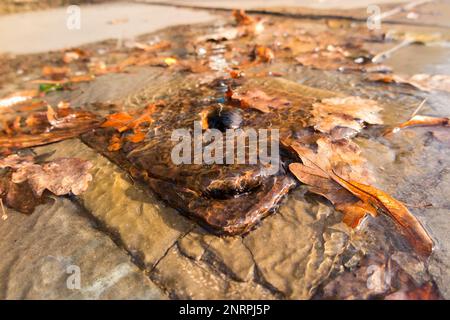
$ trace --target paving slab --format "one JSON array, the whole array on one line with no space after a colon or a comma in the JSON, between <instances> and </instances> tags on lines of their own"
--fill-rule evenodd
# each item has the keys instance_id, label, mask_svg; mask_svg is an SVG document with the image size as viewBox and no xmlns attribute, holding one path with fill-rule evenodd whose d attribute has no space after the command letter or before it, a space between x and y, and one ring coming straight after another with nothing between
<instances>
[{"instance_id":1,"label":"paving slab","mask_svg":"<svg viewBox=\"0 0 450 320\"><path fill-rule=\"evenodd\" d=\"M148 278L131 260L129 255L115 244L108 235L96 229L91 220L87 218L81 208L66 198L55 198L47 204L40 206L30 217L8 209L8 218L0 221L0 233L2 237L0 244L0 299L166 299L165 294L155 285Z\"/></svg>"},{"instance_id":2,"label":"paving slab","mask_svg":"<svg viewBox=\"0 0 450 320\"><path fill-rule=\"evenodd\" d=\"M151 6L129 2L115 2L102 4L80 6L80 29L69 29L66 22L70 16L66 7L0 16L0 53L10 52L15 54L36 53L62 49L68 47L75 47L84 44L109 39L117 39L121 40L135 37L141 34L148 33L168 26L206 22L214 20L214 15L207 12L163 6Z\"/></svg>"}]
</instances>

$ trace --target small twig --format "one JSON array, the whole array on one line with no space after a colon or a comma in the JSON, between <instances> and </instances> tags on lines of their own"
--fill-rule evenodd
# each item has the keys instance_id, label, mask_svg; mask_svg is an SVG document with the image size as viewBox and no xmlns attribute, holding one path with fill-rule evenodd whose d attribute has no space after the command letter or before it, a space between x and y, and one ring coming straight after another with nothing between
<instances>
[{"instance_id":1,"label":"small twig","mask_svg":"<svg viewBox=\"0 0 450 320\"><path fill-rule=\"evenodd\" d=\"M418 6L432 1L433 0L419 0L407 4L403 6L399 6L392 9L381 14L380 15L380 19L382 19L404 12L408 11Z\"/></svg>"},{"instance_id":2,"label":"small twig","mask_svg":"<svg viewBox=\"0 0 450 320\"><path fill-rule=\"evenodd\" d=\"M409 45L415 41L410 39L406 39L404 40L395 46L391 48L376 55L372 58L372 62L375 63L379 63L388 58L392 55L391 54L400 49Z\"/></svg>"},{"instance_id":3,"label":"small twig","mask_svg":"<svg viewBox=\"0 0 450 320\"><path fill-rule=\"evenodd\" d=\"M413 118L422 108L427 100L427 98L424 98L424 99L415 110L411 115L409 119Z\"/></svg>"},{"instance_id":4,"label":"small twig","mask_svg":"<svg viewBox=\"0 0 450 320\"><path fill-rule=\"evenodd\" d=\"M401 129L400 126L402 125L397 125L397 126L389 128L383 132L382 136L386 136L392 133L396 133L397 132ZM418 106L413 112L407 121L411 120L422 108L427 100L427 98L425 98Z\"/></svg>"}]
</instances>

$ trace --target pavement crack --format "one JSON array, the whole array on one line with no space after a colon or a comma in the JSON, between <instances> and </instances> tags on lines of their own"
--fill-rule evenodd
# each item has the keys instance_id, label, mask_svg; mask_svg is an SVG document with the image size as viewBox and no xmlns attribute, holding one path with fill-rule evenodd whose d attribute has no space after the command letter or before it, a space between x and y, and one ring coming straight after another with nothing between
<instances>
[{"instance_id":1,"label":"pavement crack","mask_svg":"<svg viewBox=\"0 0 450 320\"><path fill-rule=\"evenodd\" d=\"M143 254L137 251L130 250L121 237L118 233L112 230L102 221L96 217L85 207L80 199L76 197L71 197L72 202L79 208L78 213L80 215L91 222L93 228L110 238L116 246L123 250L130 258L130 261L135 265L142 271L146 271L146 265L143 256Z\"/></svg>"},{"instance_id":2,"label":"pavement crack","mask_svg":"<svg viewBox=\"0 0 450 320\"><path fill-rule=\"evenodd\" d=\"M258 265L252 251L250 249L246 244L243 238L241 238L241 241L243 245L248 251L254 264L254 282L260 285L271 293L278 299L285 299L286 295L278 289L273 286L264 276L261 271L261 270Z\"/></svg>"},{"instance_id":3,"label":"pavement crack","mask_svg":"<svg viewBox=\"0 0 450 320\"><path fill-rule=\"evenodd\" d=\"M190 229L185 232L175 239L175 240L167 249L164 253L153 265L148 272L148 276L151 276L158 265L168 254L172 248L177 245L178 241L185 237L187 235L195 229L195 226L191 226Z\"/></svg>"}]
</instances>

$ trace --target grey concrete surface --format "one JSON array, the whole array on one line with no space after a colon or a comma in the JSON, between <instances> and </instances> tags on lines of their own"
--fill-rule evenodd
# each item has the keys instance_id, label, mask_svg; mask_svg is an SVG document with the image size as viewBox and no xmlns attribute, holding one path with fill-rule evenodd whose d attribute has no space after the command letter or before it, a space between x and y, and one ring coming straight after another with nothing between
<instances>
[{"instance_id":1,"label":"grey concrete surface","mask_svg":"<svg viewBox=\"0 0 450 320\"><path fill-rule=\"evenodd\" d=\"M163 28L175 25L206 22L214 19L214 15L204 11L198 11L173 7L148 5L129 2L120 2L80 6L80 29L67 29L67 20L70 16L66 8L62 8L0 16L0 53L8 52L18 54L46 52L108 39L116 39L131 38L141 34L148 33Z\"/></svg>"}]
</instances>

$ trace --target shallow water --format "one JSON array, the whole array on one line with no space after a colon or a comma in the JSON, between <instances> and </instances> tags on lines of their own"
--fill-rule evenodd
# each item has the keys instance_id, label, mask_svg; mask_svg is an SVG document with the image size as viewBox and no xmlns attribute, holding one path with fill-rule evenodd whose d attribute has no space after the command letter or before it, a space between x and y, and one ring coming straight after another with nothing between
<instances>
[{"instance_id":1,"label":"shallow water","mask_svg":"<svg viewBox=\"0 0 450 320\"><path fill-rule=\"evenodd\" d=\"M435 282L444 297L450 297L450 246L448 218L450 211L450 174L450 152L448 144L439 140L429 131L433 128L418 128L402 130L390 138L381 137L382 127L368 127L355 138L376 179L375 186L391 194L408 205L411 211L423 224L436 244L435 252L427 262L421 262L387 217L367 218L359 229L351 230L340 222L342 217L324 198L307 193L305 186L299 186L286 197L276 211L243 237L232 237L229 243L217 245L217 253L208 247L210 242L222 240L199 228L187 234L200 238L187 245L170 249L167 259L158 266L154 279L168 287L175 297L208 297L208 286L246 291L246 287L231 280L217 280L212 275L211 266L219 262L226 275L241 281L255 270L254 277L258 290L250 298L261 296L266 297L267 290L278 297L297 298L337 298L383 297L395 290L417 288L429 282ZM247 57L252 47L245 42L249 39L233 42L233 48L243 50L234 55L227 55L222 43L204 44L215 72L198 75L181 72L175 73L157 68L135 68L131 74L105 76L72 92L50 94L48 98L56 101L62 96L74 102L74 106L84 106L91 102L121 101L120 109L127 110L140 108L155 100L198 99L200 104L216 103L218 98L223 98L223 91L209 87L197 95L193 94L215 79L225 74L223 66L232 65ZM409 86L367 82L361 72L324 71L301 66L291 60L279 58L270 64L259 64L246 70L249 75L270 72L295 83L313 87L311 95L321 95L325 90L346 96L353 95L376 100L383 108L381 115L386 126L394 125L406 120L424 98L429 98L421 114L449 117L448 104L450 94L442 92L425 93ZM153 267L157 258L152 255L155 238L145 242L139 240L150 234L152 225L141 230L134 229L129 226L140 225L142 212L139 202L125 216L120 210L126 210L128 198L133 196L124 192L124 187L116 188L105 173L95 187L96 192L86 195L86 205L106 224L112 224L131 249ZM386 62L398 73L435 72L450 74L447 47L410 46L400 51ZM174 43L173 52L185 58L196 56L191 41L199 35L213 34L226 24L222 22L213 27L209 26L187 29L177 28L166 30L159 35ZM392 265L392 273L402 276L400 283L392 283L373 289L367 286L370 265L385 268ZM326 31L326 25L321 22L297 21L293 24L285 22L291 30ZM179 229L192 230L192 225L178 227L173 223L166 223L171 237L158 252L165 252L179 234ZM172 209L164 206L155 198L145 198L151 208L158 207L155 216L170 214L172 221L176 215ZM272 26L280 24L280 29L262 36L258 41L269 44L283 35L283 21L273 19ZM236 266L227 260L227 249L248 258ZM293 84L276 82L280 90L292 95ZM185 257L197 250L200 262L194 262ZM342 281L348 274L358 276L361 281ZM113 167L103 159L98 172ZM178 114L180 119L196 116L187 112ZM192 277L178 282L173 280L185 274ZM117 209L114 197L121 198L121 207ZM76 154L77 145L68 147ZM229 293L215 296L228 297L233 295ZM96 110L96 105L87 105L92 110ZM332 289L341 286L338 294ZM151 35L141 41L153 39ZM180 224L186 221L180 216Z\"/></svg>"}]
</instances>

